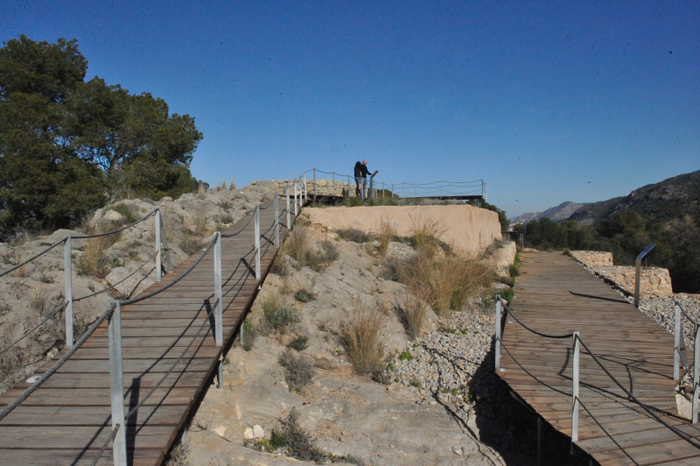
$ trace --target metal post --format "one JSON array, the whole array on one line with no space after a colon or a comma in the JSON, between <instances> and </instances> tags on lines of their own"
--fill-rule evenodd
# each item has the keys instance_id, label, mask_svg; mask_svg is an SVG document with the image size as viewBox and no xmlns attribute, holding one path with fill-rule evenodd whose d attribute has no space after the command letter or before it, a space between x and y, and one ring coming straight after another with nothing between
<instances>
[{"instance_id":1,"label":"metal post","mask_svg":"<svg viewBox=\"0 0 700 466\"><path fill-rule=\"evenodd\" d=\"M216 237L214 247L214 269L215 303L215 343L218 348L223 345L222 321L222 262L221 233L216 231L215 235Z\"/></svg>"},{"instance_id":2,"label":"metal post","mask_svg":"<svg viewBox=\"0 0 700 466\"><path fill-rule=\"evenodd\" d=\"M678 382L680 375L680 361L681 357L680 353L681 349L682 330L681 321L681 311L680 306L677 302L674 307L674 320L675 324L674 339L674 353L673 362L674 366L673 370L674 376L674 380Z\"/></svg>"},{"instance_id":3,"label":"metal post","mask_svg":"<svg viewBox=\"0 0 700 466\"><path fill-rule=\"evenodd\" d=\"M156 209L155 220L155 255L156 281L159 282L162 280L161 251L161 214L159 209Z\"/></svg>"},{"instance_id":4,"label":"metal post","mask_svg":"<svg viewBox=\"0 0 700 466\"><path fill-rule=\"evenodd\" d=\"M572 367L573 371L572 378L573 382L572 399L573 406L572 409L572 422L571 426L572 450L573 452L573 443L578 441L579 396L579 348L580 344L579 337L579 332L573 332L573 348Z\"/></svg>"},{"instance_id":5,"label":"metal post","mask_svg":"<svg viewBox=\"0 0 700 466\"><path fill-rule=\"evenodd\" d=\"M655 246L655 244L651 244L636 257L635 286L634 303L635 307L639 308L640 281L641 275L641 262L642 258L646 256Z\"/></svg>"},{"instance_id":6,"label":"metal post","mask_svg":"<svg viewBox=\"0 0 700 466\"><path fill-rule=\"evenodd\" d=\"M402 182L401 192L402 194L401 193L401 197L403 200L405 196L404 195L404 182Z\"/></svg>"},{"instance_id":7,"label":"metal post","mask_svg":"<svg viewBox=\"0 0 700 466\"><path fill-rule=\"evenodd\" d=\"M286 206L287 220L287 224L286 224L288 231L291 227L291 221L290 200L290 188L291 187L287 186L286 199Z\"/></svg>"},{"instance_id":8,"label":"metal post","mask_svg":"<svg viewBox=\"0 0 700 466\"><path fill-rule=\"evenodd\" d=\"M334 198L335 196L335 174L336 173L332 172L332 192Z\"/></svg>"},{"instance_id":9,"label":"metal post","mask_svg":"<svg viewBox=\"0 0 700 466\"><path fill-rule=\"evenodd\" d=\"M275 225L275 247L279 248L280 244L280 233L279 210L279 197L278 193L275 193L274 198L274 203Z\"/></svg>"},{"instance_id":10,"label":"metal post","mask_svg":"<svg viewBox=\"0 0 700 466\"><path fill-rule=\"evenodd\" d=\"M241 323L240 327L239 334L240 343L241 347L244 346L244 324L245 320L244 319Z\"/></svg>"},{"instance_id":11,"label":"metal post","mask_svg":"<svg viewBox=\"0 0 700 466\"><path fill-rule=\"evenodd\" d=\"M348 174L347 179L347 197L352 197L350 196L351 188L350 181L350 177Z\"/></svg>"},{"instance_id":12,"label":"metal post","mask_svg":"<svg viewBox=\"0 0 700 466\"><path fill-rule=\"evenodd\" d=\"M693 391L692 414L692 423L694 424L698 422L698 405L700 393L699 383L700 357L700 324L696 323L694 331L694 353L693 376Z\"/></svg>"},{"instance_id":13,"label":"metal post","mask_svg":"<svg viewBox=\"0 0 700 466\"><path fill-rule=\"evenodd\" d=\"M298 182L295 181L294 190L294 207L295 207L294 212L295 218L298 214L298 201L297 197L298 193Z\"/></svg>"},{"instance_id":14,"label":"metal post","mask_svg":"<svg viewBox=\"0 0 700 466\"><path fill-rule=\"evenodd\" d=\"M166 273L174 269L172 262L170 251L167 240L167 237L163 222L163 218L161 214L159 224L160 222L161 242L165 249L165 255L167 266ZM160 214L160 208L159 211Z\"/></svg>"},{"instance_id":15,"label":"metal post","mask_svg":"<svg viewBox=\"0 0 700 466\"><path fill-rule=\"evenodd\" d=\"M109 320L108 330L110 380L111 412L112 426L113 430L118 424L119 428L113 441L113 460L115 466L127 466L126 431L124 411L123 386L123 371L121 325L121 305L120 301L113 301L115 304L115 309Z\"/></svg>"},{"instance_id":16,"label":"metal post","mask_svg":"<svg viewBox=\"0 0 700 466\"><path fill-rule=\"evenodd\" d=\"M74 340L73 331L73 309L72 286L72 256L71 237L69 234L66 238L64 245L64 285L66 305L65 312L65 334L66 348L69 349L73 347Z\"/></svg>"},{"instance_id":17,"label":"metal post","mask_svg":"<svg viewBox=\"0 0 700 466\"><path fill-rule=\"evenodd\" d=\"M502 303L499 294L496 299L496 307L495 330L495 370L500 372L501 346L501 323Z\"/></svg>"},{"instance_id":18,"label":"metal post","mask_svg":"<svg viewBox=\"0 0 700 466\"><path fill-rule=\"evenodd\" d=\"M260 210L259 206L256 206L255 213L255 247L256 251L255 262L255 272L256 280L261 280L261 269L260 261L261 263L260 255L261 251L260 250Z\"/></svg>"},{"instance_id":19,"label":"metal post","mask_svg":"<svg viewBox=\"0 0 700 466\"><path fill-rule=\"evenodd\" d=\"M316 170L314 167L313 172L313 194L314 196L318 196L317 185L316 174Z\"/></svg>"}]
</instances>

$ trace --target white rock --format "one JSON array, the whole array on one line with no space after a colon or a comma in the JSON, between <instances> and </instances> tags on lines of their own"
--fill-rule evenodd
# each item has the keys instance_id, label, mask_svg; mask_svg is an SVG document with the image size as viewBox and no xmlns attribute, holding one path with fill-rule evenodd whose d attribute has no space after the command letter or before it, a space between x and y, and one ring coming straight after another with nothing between
<instances>
[{"instance_id":1,"label":"white rock","mask_svg":"<svg viewBox=\"0 0 700 466\"><path fill-rule=\"evenodd\" d=\"M266 437L265 436L265 432L263 428L259 425L257 425L257 424L253 426L253 434L254 438L258 439Z\"/></svg>"}]
</instances>

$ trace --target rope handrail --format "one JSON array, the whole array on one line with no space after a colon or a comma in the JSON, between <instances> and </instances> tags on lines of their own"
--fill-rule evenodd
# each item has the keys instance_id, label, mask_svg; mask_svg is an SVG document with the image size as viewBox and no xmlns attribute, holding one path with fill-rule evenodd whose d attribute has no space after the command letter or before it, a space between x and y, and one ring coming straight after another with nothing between
<instances>
[{"instance_id":1,"label":"rope handrail","mask_svg":"<svg viewBox=\"0 0 700 466\"><path fill-rule=\"evenodd\" d=\"M509 315L519 324L524 328L532 333L545 338L560 339L570 338L574 335L572 331L572 333L557 335L546 334L532 329L520 321L513 313L503 301L498 295L497 299L499 300L506 311L505 315Z\"/></svg>"},{"instance_id":2,"label":"rope handrail","mask_svg":"<svg viewBox=\"0 0 700 466\"><path fill-rule=\"evenodd\" d=\"M578 340L597 364L608 376L625 394L628 398L628 400L636 404L646 411L653 418L679 437L700 450L700 443L691 437L675 427L669 424L659 416L649 407L640 401L618 381L600 361L585 343L579 335Z\"/></svg>"},{"instance_id":3,"label":"rope handrail","mask_svg":"<svg viewBox=\"0 0 700 466\"><path fill-rule=\"evenodd\" d=\"M0 277L6 275L39 257L53 249L57 246L65 242L68 237L64 237L64 238L56 242L51 245L46 249L36 254L35 255L19 264L18 264L7 270L0 273Z\"/></svg>"},{"instance_id":4,"label":"rope handrail","mask_svg":"<svg viewBox=\"0 0 700 466\"><path fill-rule=\"evenodd\" d=\"M225 233L221 233L221 236L226 238L235 236L241 233L250 223L254 217L254 216L252 213L244 225L234 232Z\"/></svg>"},{"instance_id":5,"label":"rope handrail","mask_svg":"<svg viewBox=\"0 0 700 466\"><path fill-rule=\"evenodd\" d=\"M116 424L112 431L110 435L105 442L95 458L91 464L91 466L95 466L101 458L109 444L113 441L117 434L121 426L120 424Z\"/></svg>"},{"instance_id":6,"label":"rope handrail","mask_svg":"<svg viewBox=\"0 0 700 466\"><path fill-rule=\"evenodd\" d=\"M106 236L113 234L118 233L134 226L144 221L154 214L160 209L157 207L140 219L130 224L126 225L122 227L108 232L85 235L70 236L73 239L88 239Z\"/></svg>"},{"instance_id":7,"label":"rope handrail","mask_svg":"<svg viewBox=\"0 0 700 466\"><path fill-rule=\"evenodd\" d=\"M71 348L50 368L39 377L31 386L26 389L4 408L0 412L0 422L34 392L70 358L82 345L86 341L88 337L92 335L102 322L113 314L116 308L116 303L111 303L101 316L97 319Z\"/></svg>"},{"instance_id":8,"label":"rope handrail","mask_svg":"<svg viewBox=\"0 0 700 466\"><path fill-rule=\"evenodd\" d=\"M172 281L158 289L146 294L127 300L120 301L122 305L133 304L150 298L168 289L177 283L190 273L203 259L211 249L218 239L216 235L215 236L203 251L200 256L191 266Z\"/></svg>"},{"instance_id":9,"label":"rope handrail","mask_svg":"<svg viewBox=\"0 0 700 466\"><path fill-rule=\"evenodd\" d=\"M65 301L64 304L58 308L54 310L49 314L38 324L33 328L25 333L19 338L0 351L0 355L4 354L7 351L13 347L40 327L57 314L62 311L66 308L67 304Z\"/></svg>"},{"instance_id":10,"label":"rope handrail","mask_svg":"<svg viewBox=\"0 0 700 466\"><path fill-rule=\"evenodd\" d=\"M112 284L108 287L101 290L85 296L76 298L73 298L73 302L78 302L82 300L87 299L114 289L115 287L124 282L130 278L143 268L145 265L149 263L155 258L156 254L154 253L143 263L135 270L124 278L116 283ZM155 269L155 268L147 273L146 276L150 275Z\"/></svg>"},{"instance_id":11,"label":"rope handrail","mask_svg":"<svg viewBox=\"0 0 700 466\"><path fill-rule=\"evenodd\" d=\"M264 207L263 208L263 204L260 204L259 207L260 210L265 210L269 208L273 205L274 201L274 195L273 198L267 202L268 205Z\"/></svg>"},{"instance_id":12,"label":"rope handrail","mask_svg":"<svg viewBox=\"0 0 700 466\"><path fill-rule=\"evenodd\" d=\"M697 322L687 314L687 313L679 301L676 300L675 303L676 307L677 305L681 311L681 312L686 318L689 321L695 325L697 325L698 322Z\"/></svg>"},{"instance_id":13,"label":"rope handrail","mask_svg":"<svg viewBox=\"0 0 700 466\"><path fill-rule=\"evenodd\" d=\"M635 461L625 449L625 448L616 441L613 437L602 425L595 417L580 399L581 398L577 398L577 401L584 409L598 426L613 443L636 465L639 465L639 463Z\"/></svg>"}]
</instances>

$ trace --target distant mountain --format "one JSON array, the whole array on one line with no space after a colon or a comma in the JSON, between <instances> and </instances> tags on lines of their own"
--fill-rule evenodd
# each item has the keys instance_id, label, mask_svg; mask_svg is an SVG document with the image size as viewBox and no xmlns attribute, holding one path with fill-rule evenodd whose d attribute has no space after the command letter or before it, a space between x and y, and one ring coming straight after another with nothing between
<instances>
[{"instance_id":1,"label":"distant mountain","mask_svg":"<svg viewBox=\"0 0 700 466\"><path fill-rule=\"evenodd\" d=\"M584 205L570 215L569 220L577 220L581 225L593 224L610 217L617 212L631 210L641 214L647 221L656 222L664 222L689 215L696 220L700 218L700 170L690 173L681 175L639 188L633 191L627 197L619 197L599 202Z\"/></svg>"},{"instance_id":2,"label":"distant mountain","mask_svg":"<svg viewBox=\"0 0 700 466\"><path fill-rule=\"evenodd\" d=\"M554 221L562 221L567 219L578 209L586 205L587 204L568 201L539 213L524 213L514 218L510 219L511 225L518 223L525 223L542 218L548 218Z\"/></svg>"}]
</instances>

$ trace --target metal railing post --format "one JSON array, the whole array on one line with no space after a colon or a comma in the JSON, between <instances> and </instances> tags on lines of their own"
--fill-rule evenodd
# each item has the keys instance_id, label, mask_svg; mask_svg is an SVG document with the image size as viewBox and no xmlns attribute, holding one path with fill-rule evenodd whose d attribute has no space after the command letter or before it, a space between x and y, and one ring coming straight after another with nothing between
<instances>
[{"instance_id":1,"label":"metal railing post","mask_svg":"<svg viewBox=\"0 0 700 466\"><path fill-rule=\"evenodd\" d=\"M122 343L121 328L121 305L120 301L113 301L115 304L115 309L109 320L108 330L110 380L111 412L112 428L119 427L113 442L113 460L115 466L127 466L126 432L124 410L123 377Z\"/></svg>"},{"instance_id":2,"label":"metal railing post","mask_svg":"<svg viewBox=\"0 0 700 466\"><path fill-rule=\"evenodd\" d=\"M641 261L655 246L655 244L651 244L637 256L635 262L636 266L635 275L634 305L637 308L639 308L640 283L641 277Z\"/></svg>"},{"instance_id":3,"label":"metal railing post","mask_svg":"<svg viewBox=\"0 0 700 466\"><path fill-rule=\"evenodd\" d=\"M694 353L693 376L693 391L692 414L692 423L698 423L698 405L700 394L699 380L700 360L699 362L700 354L700 324L696 323L694 331Z\"/></svg>"},{"instance_id":4,"label":"metal railing post","mask_svg":"<svg viewBox=\"0 0 700 466\"><path fill-rule=\"evenodd\" d=\"M165 255L167 266L166 273L169 271L173 271L174 268L172 262L170 251L168 244L167 237L163 221L163 218L161 214L160 219L160 224L161 240L162 244L165 249ZM159 211L160 214L160 208Z\"/></svg>"},{"instance_id":5,"label":"metal railing post","mask_svg":"<svg viewBox=\"0 0 700 466\"><path fill-rule=\"evenodd\" d=\"M223 345L222 319L222 259L221 236L220 231L215 233L216 238L214 246L214 270L215 304L215 343L218 348Z\"/></svg>"},{"instance_id":6,"label":"metal railing post","mask_svg":"<svg viewBox=\"0 0 700 466\"><path fill-rule=\"evenodd\" d=\"M579 337L579 332L573 332L573 346L572 367L573 371L572 378L573 382L572 399L573 406L572 407L572 422L571 427L572 449L573 452L573 442L578 442L579 404L579 348L580 344Z\"/></svg>"},{"instance_id":7,"label":"metal railing post","mask_svg":"<svg viewBox=\"0 0 700 466\"><path fill-rule=\"evenodd\" d=\"M674 308L674 353L673 362L674 366L673 371L675 381L678 381L680 376L681 342L682 337L681 314L680 304L676 302Z\"/></svg>"},{"instance_id":8,"label":"metal railing post","mask_svg":"<svg viewBox=\"0 0 700 466\"><path fill-rule=\"evenodd\" d=\"M159 282L162 280L161 251L161 214L159 209L156 209L155 220L155 255L156 281Z\"/></svg>"},{"instance_id":9,"label":"metal railing post","mask_svg":"<svg viewBox=\"0 0 700 466\"><path fill-rule=\"evenodd\" d=\"M295 218L298 214L298 202L297 198L298 192L298 183L299 182L295 181L294 188L294 212Z\"/></svg>"},{"instance_id":10,"label":"metal railing post","mask_svg":"<svg viewBox=\"0 0 700 466\"><path fill-rule=\"evenodd\" d=\"M278 193L275 193L274 198L274 204L275 226L275 247L279 249L280 243L280 233L279 210L279 197Z\"/></svg>"},{"instance_id":11,"label":"metal railing post","mask_svg":"<svg viewBox=\"0 0 700 466\"><path fill-rule=\"evenodd\" d=\"M314 167L313 172L313 194L314 196L318 196L317 185L316 174L316 170Z\"/></svg>"},{"instance_id":12,"label":"metal railing post","mask_svg":"<svg viewBox=\"0 0 700 466\"><path fill-rule=\"evenodd\" d=\"M502 305L499 294L496 299L496 305L495 328L495 370L500 372L501 346L501 321Z\"/></svg>"},{"instance_id":13,"label":"metal railing post","mask_svg":"<svg viewBox=\"0 0 700 466\"><path fill-rule=\"evenodd\" d=\"M334 198L336 194L335 187L335 174L336 173L332 172L332 193Z\"/></svg>"},{"instance_id":14,"label":"metal railing post","mask_svg":"<svg viewBox=\"0 0 700 466\"><path fill-rule=\"evenodd\" d=\"M260 254L261 254L260 237L260 208L258 204L255 210L255 247L256 251L255 260L255 274L256 280L261 280L261 264L260 266L261 261Z\"/></svg>"},{"instance_id":15,"label":"metal railing post","mask_svg":"<svg viewBox=\"0 0 700 466\"><path fill-rule=\"evenodd\" d=\"M401 193L401 197L403 200L405 196L404 189L404 182L402 182L401 192L402 194Z\"/></svg>"},{"instance_id":16,"label":"metal railing post","mask_svg":"<svg viewBox=\"0 0 700 466\"><path fill-rule=\"evenodd\" d=\"M350 181L350 177L348 174L347 179L347 197L351 197L350 194L351 188Z\"/></svg>"},{"instance_id":17,"label":"metal railing post","mask_svg":"<svg viewBox=\"0 0 700 466\"><path fill-rule=\"evenodd\" d=\"M288 231L291 227L291 223L290 198L290 188L291 187L287 186L286 199L286 206L287 220L287 224L286 224Z\"/></svg>"},{"instance_id":18,"label":"metal railing post","mask_svg":"<svg viewBox=\"0 0 700 466\"><path fill-rule=\"evenodd\" d=\"M66 348L69 349L73 347L74 340L73 333L73 308L72 285L72 254L71 237L69 234L66 238L64 245L64 285L66 305L65 312L65 334Z\"/></svg>"},{"instance_id":19,"label":"metal railing post","mask_svg":"<svg viewBox=\"0 0 700 466\"><path fill-rule=\"evenodd\" d=\"M304 173L303 178L303 198L302 202L300 206L305 204L308 200L308 187L307 182L306 173Z\"/></svg>"}]
</instances>

